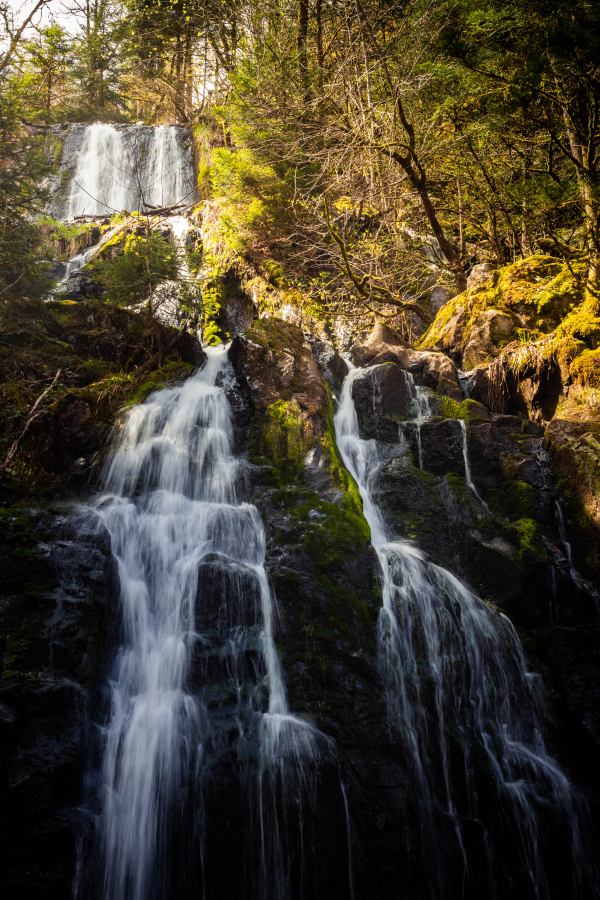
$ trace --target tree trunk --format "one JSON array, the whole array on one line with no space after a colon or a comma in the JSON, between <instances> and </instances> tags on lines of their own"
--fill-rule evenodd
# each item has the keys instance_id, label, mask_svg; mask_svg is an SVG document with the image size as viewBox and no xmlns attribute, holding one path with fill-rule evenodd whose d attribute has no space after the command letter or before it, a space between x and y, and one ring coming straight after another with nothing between
<instances>
[{"instance_id":1,"label":"tree trunk","mask_svg":"<svg viewBox=\"0 0 600 900\"><path fill-rule=\"evenodd\" d=\"M464 222L464 209L463 204L462 185L459 177L457 181L458 209L459 217L459 250L461 258L464 261L466 254L466 240Z\"/></svg>"},{"instance_id":2,"label":"tree trunk","mask_svg":"<svg viewBox=\"0 0 600 900\"><path fill-rule=\"evenodd\" d=\"M298 22L297 45L300 73L306 96L308 98L308 68L307 45L309 10L308 0L299 0L298 9Z\"/></svg>"},{"instance_id":3,"label":"tree trunk","mask_svg":"<svg viewBox=\"0 0 600 900\"><path fill-rule=\"evenodd\" d=\"M585 237L589 254L589 264L587 281L589 289L596 295L600 289L600 177L596 165L597 145L600 139L596 114L576 116L571 116L572 108L583 107L594 110L594 101L586 97L567 98L561 89L557 78L558 96L563 98L561 105L563 117L568 137L570 151L575 164L584 218ZM584 134L577 133L573 123L574 119L585 123L582 127Z\"/></svg>"},{"instance_id":4,"label":"tree trunk","mask_svg":"<svg viewBox=\"0 0 600 900\"><path fill-rule=\"evenodd\" d=\"M316 0L315 12L316 20L316 32L317 54L317 60L319 72L318 79L320 93L322 92L323 84L323 68L324 64L323 49L322 7L322 0Z\"/></svg>"}]
</instances>

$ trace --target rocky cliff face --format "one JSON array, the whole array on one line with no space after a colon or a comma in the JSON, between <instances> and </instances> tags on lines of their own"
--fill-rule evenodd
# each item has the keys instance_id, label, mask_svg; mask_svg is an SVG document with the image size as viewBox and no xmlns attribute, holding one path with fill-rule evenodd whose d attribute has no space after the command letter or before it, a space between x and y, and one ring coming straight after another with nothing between
<instances>
[{"instance_id":1,"label":"rocky cliff face","mask_svg":"<svg viewBox=\"0 0 600 900\"><path fill-rule=\"evenodd\" d=\"M349 806L356 898L426 898L426 880L421 859L419 810L400 738L388 727L385 691L377 661L375 627L381 602L377 568L357 487L341 462L333 428L334 399L346 367L333 345L277 318L264 318L241 329L229 352L234 371L222 383L234 415L236 453L246 457L243 491L262 513L267 539L266 566L281 614L276 636L292 711L309 716L335 744L338 763L319 774L324 835L337 800L331 786L342 774ZM597 452L587 433L564 435L554 419L544 440L544 425L522 416L494 412L480 400L464 398L455 364L440 351L411 349L391 330L379 325L373 333L361 334L352 347L353 362L365 368L353 387L361 437L376 439L382 461L372 487L392 535L417 542L426 553L465 579L486 602L508 615L519 630L532 668L541 674L547 738L553 753L596 808L600 686L598 604L594 586L576 573L557 505L561 498L555 475L575 464L569 455L572 439ZM27 887L47 897L69 897L75 869L74 833L85 765L85 730L102 696L103 661L115 639L110 554L104 538L76 514L39 510L7 512L0 521L4 532L4 670L1 693L4 758L4 829L6 897L20 896ZM224 749L205 802L221 812L222 830L209 836L206 852L212 860L207 889L210 897L241 896L243 861L237 857L236 840L243 819L234 788L239 777L234 749ZM212 560L201 571L205 599L222 581ZM347 898L347 886L333 878L332 872L321 874L330 898ZM414 424L415 388L423 389L429 412L421 424ZM595 469L590 462L581 490L595 497ZM332 843L332 854L343 857L344 848Z\"/></svg>"}]
</instances>

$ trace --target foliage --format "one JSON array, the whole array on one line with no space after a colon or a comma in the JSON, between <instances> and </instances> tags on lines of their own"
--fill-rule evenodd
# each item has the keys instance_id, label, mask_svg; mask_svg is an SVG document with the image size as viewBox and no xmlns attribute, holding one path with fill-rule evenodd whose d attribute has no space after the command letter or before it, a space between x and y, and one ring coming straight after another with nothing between
<instances>
[{"instance_id":1,"label":"foliage","mask_svg":"<svg viewBox=\"0 0 600 900\"><path fill-rule=\"evenodd\" d=\"M20 102L14 95L8 91L0 95L0 145L2 149L2 163L0 171L0 298L5 300L25 294L34 297L40 297L49 286L48 268L43 261L42 237L30 220L39 214L46 195L40 184L49 169L42 156L42 147L38 138L24 134L19 126Z\"/></svg>"},{"instance_id":2,"label":"foliage","mask_svg":"<svg viewBox=\"0 0 600 900\"><path fill-rule=\"evenodd\" d=\"M94 262L89 268L92 275L104 288L109 300L121 306L127 306L151 301L158 285L162 282L176 279L178 272L178 260L177 249L173 242L151 230L145 235L131 234L127 239L123 248L112 259L107 255Z\"/></svg>"}]
</instances>

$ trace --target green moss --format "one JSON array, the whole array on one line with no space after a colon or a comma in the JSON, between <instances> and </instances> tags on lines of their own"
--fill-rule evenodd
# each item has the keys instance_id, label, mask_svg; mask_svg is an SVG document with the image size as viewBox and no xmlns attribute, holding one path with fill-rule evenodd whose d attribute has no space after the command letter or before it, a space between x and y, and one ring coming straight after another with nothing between
<instances>
[{"instance_id":1,"label":"green moss","mask_svg":"<svg viewBox=\"0 0 600 900\"><path fill-rule=\"evenodd\" d=\"M445 418L460 419L467 421L470 419L469 413L469 409L467 405L467 401L459 402L447 397L442 397L439 406L439 414Z\"/></svg>"},{"instance_id":2,"label":"green moss","mask_svg":"<svg viewBox=\"0 0 600 900\"><path fill-rule=\"evenodd\" d=\"M454 473L448 473L444 476L453 493L457 498L462 499L467 495L467 488L465 479Z\"/></svg>"},{"instance_id":3,"label":"green moss","mask_svg":"<svg viewBox=\"0 0 600 900\"><path fill-rule=\"evenodd\" d=\"M501 527L501 531L502 537L518 549L520 560L522 564L532 555L539 558L543 558L544 554L540 540L540 531L538 523L533 519L525 517L511 523L504 523Z\"/></svg>"},{"instance_id":4,"label":"green moss","mask_svg":"<svg viewBox=\"0 0 600 900\"><path fill-rule=\"evenodd\" d=\"M281 263L273 260L266 260L261 264L267 274L269 281L278 288L285 289L289 287L289 282L285 275L285 271Z\"/></svg>"},{"instance_id":5,"label":"green moss","mask_svg":"<svg viewBox=\"0 0 600 900\"><path fill-rule=\"evenodd\" d=\"M159 369L153 371L152 376L137 387L134 393L128 401L128 405L144 402L151 393L170 384L181 381L183 377L193 371L194 367L190 364L182 363L179 361L174 361L166 364Z\"/></svg>"},{"instance_id":6,"label":"green moss","mask_svg":"<svg viewBox=\"0 0 600 900\"><path fill-rule=\"evenodd\" d=\"M298 402L294 399L290 401L279 400L268 407L263 414L255 416L251 434L250 455L256 461L267 460L274 466L277 483L281 485L298 480L303 467L303 460L314 442L313 438L304 421Z\"/></svg>"},{"instance_id":7,"label":"green moss","mask_svg":"<svg viewBox=\"0 0 600 900\"><path fill-rule=\"evenodd\" d=\"M505 483L502 489L490 489L485 497L488 505L494 514L512 520L533 519L535 515L537 496L536 490L523 481L511 477L510 468L505 467L506 477Z\"/></svg>"},{"instance_id":8,"label":"green moss","mask_svg":"<svg viewBox=\"0 0 600 900\"><path fill-rule=\"evenodd\" d=\"M204 342L212 347L228 340L229 336L223 329L221 320L226 301L225 283L217 273L204 287L202 291L202 302L204 321L203 334Z\"/></svg>"},{"instance_id":9,"label":"green moss","mask_svg":"<svg viewBox=\"0 0 600 900\"><path fill-rule=\"evenodd\" d=\"M450 328L451 319L457 323L462 312L462 324L458 328L459 341L464 349L473 329L478 326L483 315L492 310L510 318L516 326L510 332L500 331L491 333L489 342L483 336L478 348L490 361L517 337L520 343L541 340L555 331L555 339L544 348L549 355L556 352L570 362L583 349L592 347L591 339L600 343L599 321L594 321L596 314L587 309L580 276L584 276L585 262L577 258L567 265L551 257L537 254L500 270L489 280L478 288L467 291L445 304L432 324L419 343L421 349L447 349L456 342L456 330ZM479 362L486 361L479 356Z\"/></svg>"}]
</instances>

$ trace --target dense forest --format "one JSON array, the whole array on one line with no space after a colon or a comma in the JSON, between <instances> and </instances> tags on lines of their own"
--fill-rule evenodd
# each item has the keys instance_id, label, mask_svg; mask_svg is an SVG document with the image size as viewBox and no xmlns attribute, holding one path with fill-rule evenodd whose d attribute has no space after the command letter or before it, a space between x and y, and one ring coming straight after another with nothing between
<instances>
[{"instance_id":1,"label":"dense forest","mask_svg":"<svg viewBox=\"0 0 600 900\"><path fill-rule=\"evenodd\" d=\"M33 0L23 6L0 0L0 883L7 900L30 895L49 900L593 900L600 896L600 409L600 3L582 0Z\"/></svg>"},{"instance_id":2,"label":"dense forest","mask_svg":"<svg viewBox=\"0 0 600 900\"><path fill-rule=\"evenodd\" d=\"M210 175L215 196L228 196L231 221L244 237L285 253L290 273L315 302L329 310L397 317L400 310L413 311L406 323L432 321L427 302L433 277L455 293L462 291L472 266L489 260L496 268L542 251L567 261L577 279L594 295L599 286L599 14L594 3L498 2L304 3L113 3L100 0L76 5L66 19L20 31L6 8L4 54L1 64L3 172L2 290L6 293L26 287L44 255L26 221L43 200L43 126L70 121L186 123L201 135L221 131L223 146L213 160ZM23 122L39 126L25 136ZM16 247L23 270L13 268Z\"/></svg>"}]
</instances>

